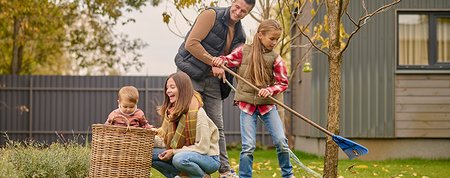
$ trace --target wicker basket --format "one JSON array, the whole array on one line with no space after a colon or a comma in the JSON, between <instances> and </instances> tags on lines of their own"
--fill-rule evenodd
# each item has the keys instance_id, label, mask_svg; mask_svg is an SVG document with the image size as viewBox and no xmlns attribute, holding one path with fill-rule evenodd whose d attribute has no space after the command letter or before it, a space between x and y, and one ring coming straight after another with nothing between
<instances>
[{"instance_id":1,"label":"wicker basket","mask_svg":"<svg viewBox=\"0 0 450 178\"><path fill-rule=\"evenodd\" d=\"M92 141L89 177L99 177L103 178L110 177L149 177L152 163L152 155L155 132L144 128L118 126L99 124L92 124Z\"/></svg>"}]
</instances>

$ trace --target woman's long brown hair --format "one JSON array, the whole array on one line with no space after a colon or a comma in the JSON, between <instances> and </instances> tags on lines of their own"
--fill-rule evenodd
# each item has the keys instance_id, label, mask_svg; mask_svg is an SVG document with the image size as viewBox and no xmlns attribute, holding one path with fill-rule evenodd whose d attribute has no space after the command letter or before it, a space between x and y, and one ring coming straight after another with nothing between
<instances>
[{"instance_id":1,"label":"woman's long brown hair","mask_svg":"<svg viewBox=\"0 0 450 178\"><path fill-rule=\"evenodd\" d=\"M251 81L260 87L267 87L263 85L269 85L270 80L272 76L265 71L274 64L267 64L263 58L265 48L261 42L257 34L255 34L253 40L253 44L250 52L251 56L250 57L251 61L249 63L249 70L247 70L247 76L249 76ZM258 28L257 33L262 33L264 35L270 31L281 31L282 29L281 25L277 21L272 19L268 19L261 22Z\"/></svg>"},{"instance_id":2,"label":"woman's long brown hair","mask_svg":"<svg viewBox=\"0 0 450 178\"><path fill-rule=\"evenodd\" d=\"M178 117L185 113L189 112L189 108L194 92L193 86L189 77L186 73L180 71L169 75L165 82L163 94L164 94L164 99L163 103L159 108L159 113L163 118L169 108L173 107L173 109L170 116L174 117ZM166 93L167 89L167 82L171 77L174 81L177 87L178 91L178 98L176 102L174 104L170 103L169 97Z\"/></svg>"}]
</instances>

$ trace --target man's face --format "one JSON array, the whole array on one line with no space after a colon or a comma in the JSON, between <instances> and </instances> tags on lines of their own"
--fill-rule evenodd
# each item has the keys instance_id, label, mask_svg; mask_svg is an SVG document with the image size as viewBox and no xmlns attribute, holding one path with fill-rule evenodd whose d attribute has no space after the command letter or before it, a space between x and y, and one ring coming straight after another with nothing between
<instances>
[{"instance_id":1,"label":"man's face","mask_svg":"<svg viewBox=\"0 0 450 178\"><path fill-rule=\"evenodd\" d=\"M252 5L246 3L245 0L234 0L231 6L230 11L230 17L231 21L236 22L242 19L247 15L248 15L253 7Z\"/></svg>"}]
</instances>

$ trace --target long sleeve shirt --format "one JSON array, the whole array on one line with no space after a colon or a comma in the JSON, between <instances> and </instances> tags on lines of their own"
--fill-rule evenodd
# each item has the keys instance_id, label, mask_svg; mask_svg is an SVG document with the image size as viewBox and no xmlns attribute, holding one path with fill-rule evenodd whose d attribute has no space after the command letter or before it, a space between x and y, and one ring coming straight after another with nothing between
<instances>
[{"instance_id":1,"label":"long sleeve shirt","mask_svg":"<svg viewBox=\"0 0 450 178\"><path fill-rule=\"evenodd\" d=\"M152 127L148 122L148 121L145 117L144 113L141 109L137 109L136 112L131 115L124 115L121 113L119 108L114 110L109 114L107 121L106 120L105 124L110 125L114 125L127 126L127 122L129 122L129 126L139 127L144 128L152 128ZM123 118L127 118L129 120L127 121L123 120ZM114 119L118 117L120 118L118 119Z\"/></svg>"},{"instance_id":2,"label":"long sleeve shirt","mask_svg":"<svg viewBox=\"0 0 450 178\"><path fill-rule=\"evenodd\" d=\"M203 11L197 18L195 23L187 39L186 38L185 49L187 50L196 58L200 60L206 64L211 65L211 61L206 57L202 54L209 54L201 44L202 40L204 40L214 26L216 16L216 12L212 9L208 9ZM228 54L230 50L233 38L234 38L234 31L235 24L228 24L228 32L226 44L224 50L224 55Z\"/></svg>"},{"instance_id":3,"label":"long sleeve shirt","mask_svg":"<svg viewBox=\"0 0 450 178\"><path fill-rule=\"evenodd\" d=\"M278 55L273 64L273 74L275 82L274 85L264 88L271 92L273 96L282 92L286 90L288 86L288 80L286 66L280 55ZM220 57L226 62L226 66L231 67L237 67L241 65L243 57L243 45L234 50L228 55ZM239 108L246 113L250 115L253 115L257 108L262 116L267 113L275 106L273 105L258 105L256 106L239 100Z\"/></svg>"}]
</instances>

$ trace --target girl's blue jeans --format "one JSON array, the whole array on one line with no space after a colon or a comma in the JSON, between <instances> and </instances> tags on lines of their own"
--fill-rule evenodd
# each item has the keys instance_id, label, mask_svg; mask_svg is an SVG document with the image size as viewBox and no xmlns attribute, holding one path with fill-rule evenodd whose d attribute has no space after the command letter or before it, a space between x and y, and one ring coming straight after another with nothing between
<instances>
[{"instance_id":1,"label":"girl's blue jeans","mask_svg":"<svg viewBox=\"0 0 450 178\"><path fill-rule=\"evenodd\" d=\"M266 128L272 137L273 143L276 147L277 154L279 165L281 169L281 174L283 178L291 177L293 175L292 166L289 159L290 159L288 149L289 149L285 135L283 125L280 118L275 106L273 109L264 115L260 115L258 108L252 116L242 111L240 113L240 125L242 144L242 149L240 154L239 173L239 177L244 178L251 178L252 174L253 154L256 147L256 142L257 122L259 116L262 120Z\"/></svg>"},{"instance_id":2,"label":"girl's blue jeans","mask_svg":"<svg viewBox=\"0 0 450 178\"><path fill-rule=\"evenodd\" d=\"M202 178L205 174L205 173L209 174L213 173L218 170L220 165L218 156L210 156L191 151L183 151L175 154L171 160L165 161L159 159L158 155L166 150L162 148L154 148L152 155L152 167L159 171L165 176L169 178L173 178L181 172L188 173L189 177L196 178Z\"/></svg>"}]
</instances>

